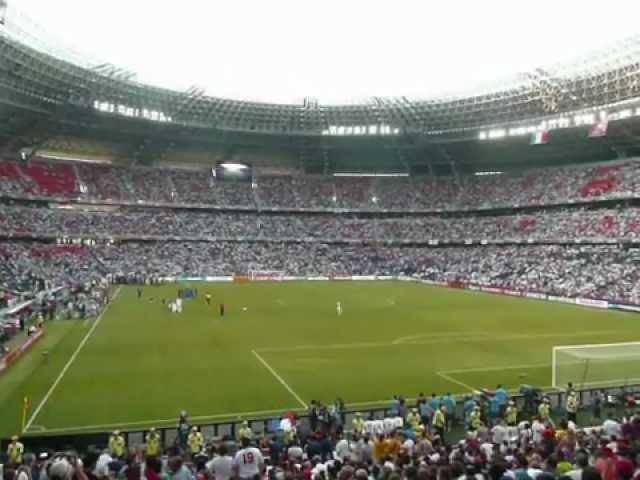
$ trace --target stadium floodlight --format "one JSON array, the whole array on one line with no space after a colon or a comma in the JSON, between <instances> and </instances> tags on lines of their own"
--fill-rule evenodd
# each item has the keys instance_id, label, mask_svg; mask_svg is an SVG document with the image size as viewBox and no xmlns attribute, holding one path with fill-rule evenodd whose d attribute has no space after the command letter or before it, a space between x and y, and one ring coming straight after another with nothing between
<instances>
[{"instance_id":1,"label":"stadium floodlight","mask_svg":"<svg viewBox=\"0 0 640 480\"><path fill-rule=\"evenodd\" d=\"M640 383L640 374L637 368L640 357L640 342L627 342L625 343L579 345L554 347L552 353L552 387L557 388L565 388L570 383L579 388L586 387L598 387L617 386Z\"/></svg>"},{"instance_id":2,"label":"stadium floodlight","mask_svg":"<svg viewBox=\"0 0 640 480\"><path fill-rule=\"evenodd\" d=\"M221 167L231 172L239 172L244 170L248 168L248 166L243 164L236 163L230 162L226 162L219 165L221 166Z\"/></svg>"},{"instance_id":3,"label":"stadium floodlight","mask_svg":"<svg viewBox=\"0 0 640 480\"><path fill-rule=\"evenodd\" d=\"M410 175L406 172L390 173L375 173L353 172L337 172L332 175L336 177L407 177Z\"/></svg>"}]
</instances>

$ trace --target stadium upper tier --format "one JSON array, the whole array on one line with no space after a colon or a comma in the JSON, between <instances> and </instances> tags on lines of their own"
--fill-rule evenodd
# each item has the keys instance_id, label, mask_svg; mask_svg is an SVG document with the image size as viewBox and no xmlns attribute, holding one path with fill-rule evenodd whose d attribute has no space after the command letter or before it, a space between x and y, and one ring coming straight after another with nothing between
<instances>
[{"instance_id":1,"label":"stadium upper tier","mask_svg":"<svg viewBox=\"0 0 640 480\"><path fill-rule=\"evenodd\" d=\"M635 39L575 63L536 70L501 85L483 89L478 93L415 101L406 97L374 98L360 104L331 106L321 105L313 100L306 100L300 104L270 104L212 97L196 87L182 93L135 83L129 73L110 65L77 64L46 52L54 50L43 48L40 41L35 49L8 20L6 27L0 27L0 102L45 114L52 118L63 116L66 110L97 112L197 128L278 135L381 135L412 134L435 135L511 125L526 125L546 119L570 118L596 109L635 104L640 95L640 43ZM82 118L75 114L73 121L81 122Z\"/></svg>"},{"instance_id":2,"label":"stadium upper tier","mask_svg":"<svg viewBox=\"0 0 640 480\"><path fill-rule=\"evenodd\" d=\"M611 164L542 169L494 176L420 177L346 177L302 175L298 176L257 176L252 183L217 181L209 171L174 170L145 167L129 167L37 161L26 163L0 162L0 195L22 198L40 197L50 199L145 204L155 203L178 206L196 205L222 208L267 209L365 210L369 211L390 210L404 211L411 210L456 210L550 205L592 201L604 199L630 199L640 197L640 162L635 159Z\"/></svg>"}]
</instances>

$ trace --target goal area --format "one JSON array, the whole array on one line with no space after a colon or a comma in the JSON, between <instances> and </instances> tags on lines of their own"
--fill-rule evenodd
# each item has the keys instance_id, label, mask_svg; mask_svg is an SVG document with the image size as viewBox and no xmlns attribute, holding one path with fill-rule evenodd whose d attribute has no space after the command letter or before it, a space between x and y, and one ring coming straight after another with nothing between
<instances>
[{"instance_id":1,"label":"goal area","mask_svg":"<svg viewBox=\"0 0 640 480\"><path fill-rule=\"evenodd\" d=\"M592 388L620 386L640 383L640 342L628 342L626 343L559 346L553 348L552 359L552 387L557 388L566 388L570 382L577 388Z\"/></svg>"}]
</instances>

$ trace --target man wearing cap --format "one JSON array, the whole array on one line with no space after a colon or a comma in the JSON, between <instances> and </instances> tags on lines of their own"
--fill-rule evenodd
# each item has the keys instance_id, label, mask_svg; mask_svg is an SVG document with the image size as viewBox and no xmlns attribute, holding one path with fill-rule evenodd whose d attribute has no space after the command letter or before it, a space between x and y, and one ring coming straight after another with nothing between
<instances>
[{"instance_id":1,"label":"man wearing cap","mask_svg":"<svg viewBox=\"0 0 640 480\"><path fill-rule=\"evenodd\" d=\"M121 458L124 456L126 445L124 438L117 429L112 434L109 439L109 449L112 457L117 458Z\"/></svg>"},{"instance_id":2,"label":"man wearing cap","mask_svg":"<svg viewBox=\"0 0 640 480\"><path fill-rule=\"evenodd\" d=\"M189 453L193 456L201 452L204 445L204 441L202 433L198 431L198 426L193 426L190 433L188 437L188 441L187 441L189 449Z\"/></svg>"},{"instance_id":3,"label":"man wearing cap","mask_svg":"<svg viewBox=\"0 0 640 480\"><path fill-rule=\"evenodd\" d=\"M24 445L19 441L19 437L14 435L11 440L11 443L8 445L7 452L9 463L14 466L20 465L22 462L24 450Z\"/></svg>"},{"instance_id":4,"label":"man wearing cap","mask_svg":"<svg viewBox=\"0 0 640 480\"><path fill-rule=\"evenodd\" d=\"M157 457L161 454L160 443L160 436L155 428L151 428L147 434L145 440L145 455L148 457Z\"/></svg>"}]
</instances>

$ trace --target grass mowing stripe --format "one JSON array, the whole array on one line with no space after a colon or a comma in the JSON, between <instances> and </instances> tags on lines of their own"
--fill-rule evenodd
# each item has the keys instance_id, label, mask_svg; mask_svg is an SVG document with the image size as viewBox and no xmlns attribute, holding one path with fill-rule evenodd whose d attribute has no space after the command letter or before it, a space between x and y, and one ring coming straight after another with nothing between
<instances>
[{"instance_id":1,"label":"grass mowing stripe","mask_svg":"<svg viewBox=\"0 0 640 480\"><path fill-rule=\"evenodd\" d=\"M308 406L301 398L286 382L264 359L261 355L254 350L251 350L253 354L257 359L285 388L302 406L303 408L308 409Z\"/></svg>"},{"instance_id":2,"label":"grass mowing stripe","mask_svg":"<svg viewBox=\"0 0 640 480\"><path fill-rule=\"evenodd\" d=\"M101 313L96 320L91 328L78 346L54 382L30 417L23 431L28 431L46 403L59 384L66 373L75 360L78 355L101 321L105 313L113 303L120 292L121 288L119 286L110 302Z\"/></svg>"}]
</instances>

